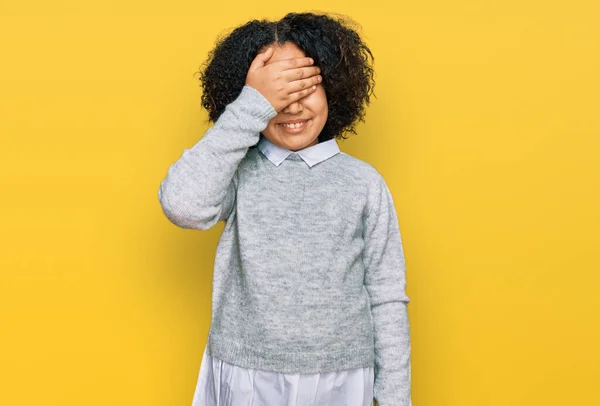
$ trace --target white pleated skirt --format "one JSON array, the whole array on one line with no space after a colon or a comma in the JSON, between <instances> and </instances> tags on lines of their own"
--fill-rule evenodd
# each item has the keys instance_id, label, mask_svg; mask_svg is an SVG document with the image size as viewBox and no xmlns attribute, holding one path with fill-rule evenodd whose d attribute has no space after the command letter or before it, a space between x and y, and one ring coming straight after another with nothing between
<instances>
[{"instance_id":1,"label":"white pleated skirt","mask_svg":"<svg viewBox=\"0 0 600 406\"><path fill-rule=\"evenodd\" d=\"M373 367L323 373L305 374L287 374L268 371L248 369L228 363L212 357L205 348L193 400L192 406L373 406L374 369Z\"/></svg>"}]
</instances>

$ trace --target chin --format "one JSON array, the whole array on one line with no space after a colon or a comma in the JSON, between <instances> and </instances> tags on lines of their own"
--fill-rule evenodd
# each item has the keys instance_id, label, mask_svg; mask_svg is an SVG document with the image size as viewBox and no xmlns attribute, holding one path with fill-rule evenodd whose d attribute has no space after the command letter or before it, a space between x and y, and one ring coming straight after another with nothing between
<instances>
[{"instance_id":1,"label":"chin","mask_svg":"<svg viewBox=\"0 0 600 406\"><path fill-rule=\"evenodd\" d=\"M290 139L286 140L288 145L290 145L290 149L300 149L308 147L308 146L314 142L318 142L318 137L313 138L311 136L310 138L296 139Z\"/></svg>"}]
</instances>

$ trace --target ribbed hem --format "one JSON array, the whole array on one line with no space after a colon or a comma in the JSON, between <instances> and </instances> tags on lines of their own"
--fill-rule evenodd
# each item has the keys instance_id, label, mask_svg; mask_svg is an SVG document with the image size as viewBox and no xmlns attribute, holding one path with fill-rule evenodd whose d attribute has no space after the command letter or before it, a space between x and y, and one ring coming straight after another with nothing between
<instances>
[{"instance_id":1,"label":"ribbed hem","mask_svg":"<svg viewBox=\"0 0 600 406\"><path fill-rule=\"evenodd\" d=\"M246 346L214 333L210 331L208 341L208 348L211 356L226 362L246 368L273 371L282 373L299 374L319 373L369 367L374 367L374 347L352 347L339 351L329 351L313 353L309 352L273 352L258 348Z\"/></svg>"}]
</instances>

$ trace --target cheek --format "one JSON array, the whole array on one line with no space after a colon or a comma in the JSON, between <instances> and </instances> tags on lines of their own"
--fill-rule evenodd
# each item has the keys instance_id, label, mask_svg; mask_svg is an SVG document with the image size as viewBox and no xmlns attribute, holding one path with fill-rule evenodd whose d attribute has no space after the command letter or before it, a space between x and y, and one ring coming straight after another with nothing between
<instances>
[{"instance_id":1,"label":"cheek","mask_svg":"<svg viewBox=\"0 0 600 406\"><path fill-rule=\"evenodd\" d=\"M327 117L328 111L328 103L325 91L323 87L321 85L321 91L319 95L319 102L322 110L325 117Z\"/></svg>"},{"instance_id":2,"label":"cheek","mask_svg":"<svg viewBox=\"0 0 600 406\"><path fill-rule=\"evenodd\" d=\"M328 104L326 96L325 91L322 85L319 85L314 93L307 98L307 103L309 103L311 110L321 118L325 121L328 115Z\"/></svg>"}]
</instances>

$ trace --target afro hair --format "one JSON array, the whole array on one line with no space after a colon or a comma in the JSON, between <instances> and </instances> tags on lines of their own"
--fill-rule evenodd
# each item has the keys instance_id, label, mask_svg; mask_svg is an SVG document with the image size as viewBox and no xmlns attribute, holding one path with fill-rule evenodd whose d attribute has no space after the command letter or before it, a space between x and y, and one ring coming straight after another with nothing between
<instances>
[{"instance_id":1,"label":"afro hair","mask_svg":"<svg viewBox=\"0 0 600 406\"><path fill-rule=\"evenodd\" d=\"M334 138L347 138L346 134L351 133L356 134L355 126L358 121L364 121L365 109L374 93L374 73L373 66L374 58L370 50L358 33L359 26L348 17L335 14L289 13L278 21L252 20L219 36L205 63L200 68L200 80L203 93L201 99L202 105L208 112L210 122L215 122L223 112L228 104L235 100L242 90L250 66L255 57L264 46L277 43L281 45L290 42L298 46L306 55L314 59L314 65L320 67L323 85L328 103L328 118L322 131L319 136L319 143Z\"/></svg>"}]
</instances>

